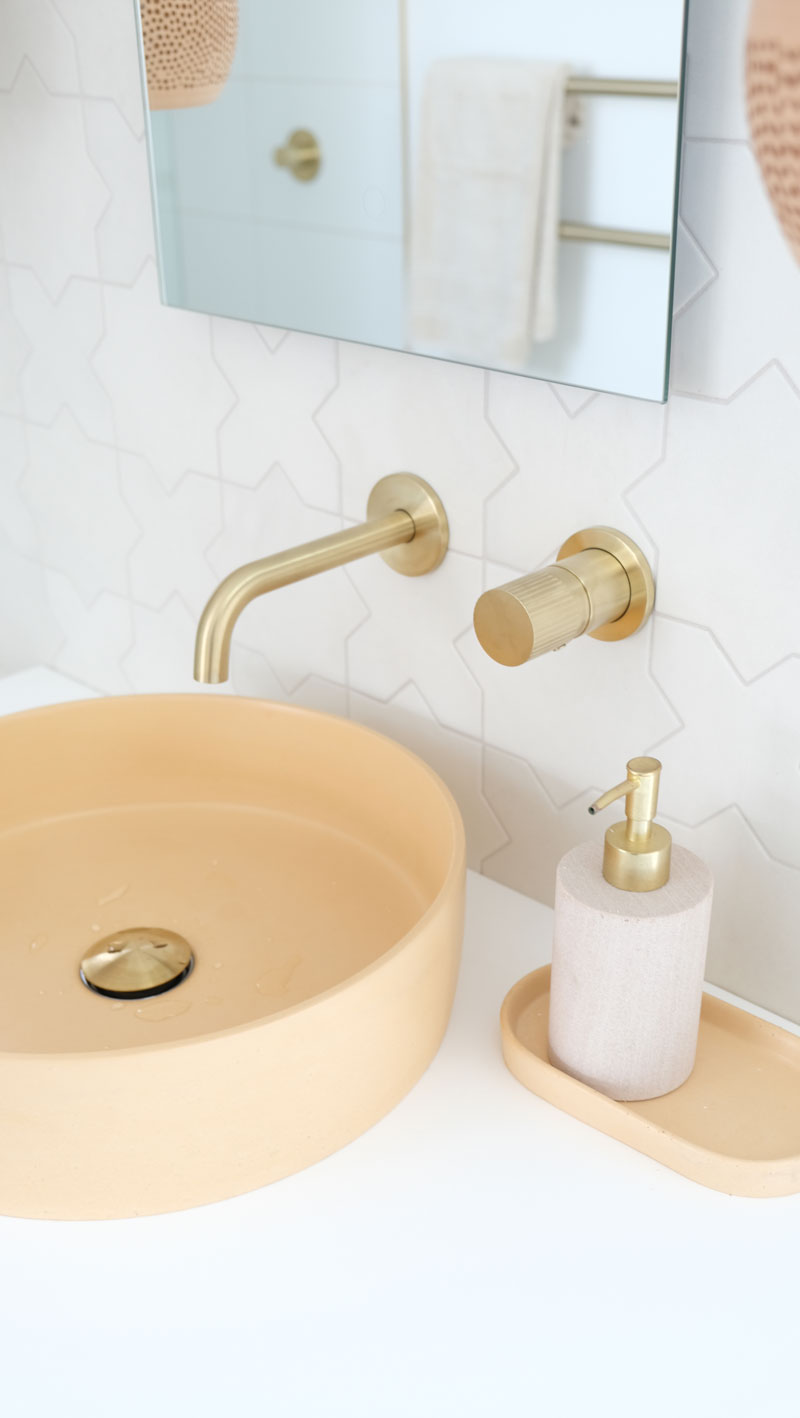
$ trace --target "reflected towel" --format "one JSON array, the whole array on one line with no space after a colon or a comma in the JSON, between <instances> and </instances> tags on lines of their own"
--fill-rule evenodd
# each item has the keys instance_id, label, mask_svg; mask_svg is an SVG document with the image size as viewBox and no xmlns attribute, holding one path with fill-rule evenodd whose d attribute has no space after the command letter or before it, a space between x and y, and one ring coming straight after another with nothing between
<instances>
[{"instance_id":1,"label":"reflected towel","mask_svg":"<svg viewBox=\"0 0 800 1418\"><path fill-rule=\"evenodd\" d=\"M542 62L476 58L437 61L428 73L423 97L412 227L410 278L410 344L415 349L513 366L526 362L534 342L551 339L556 331L556 285L564 95L569 66Z\"/></svg>"}]
</instances>

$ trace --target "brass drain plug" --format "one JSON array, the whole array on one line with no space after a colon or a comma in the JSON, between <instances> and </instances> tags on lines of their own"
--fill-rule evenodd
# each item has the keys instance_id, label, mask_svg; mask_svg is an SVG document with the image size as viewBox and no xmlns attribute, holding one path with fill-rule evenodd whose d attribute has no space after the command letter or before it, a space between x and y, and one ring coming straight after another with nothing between
<instances>
[{"instance_id":1,"label":"brass drain plug","mask_svg":"<svg viewBox=\"0 0 800 1418\"><path fill-rule=\"evenodd\" d=\"M173 988L190 974L194 961L193 953L187 941L177 933L150 927L138 927L117 932L96 943L81 961L80 976L84 984L97 993L117 999L141 999L161 994Z\"/></svg>"}]
</instances>

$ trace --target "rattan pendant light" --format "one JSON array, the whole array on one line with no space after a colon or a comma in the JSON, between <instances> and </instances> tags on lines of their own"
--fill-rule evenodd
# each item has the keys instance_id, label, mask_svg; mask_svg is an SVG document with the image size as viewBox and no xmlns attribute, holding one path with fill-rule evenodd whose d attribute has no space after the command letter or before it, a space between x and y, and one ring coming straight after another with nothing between
<instances>
[{"instance_id":1,"label":"rattan pendant light","mask_svg":"<svg viewBox=\"0 0 800 1418\"><path fill-rule=\"evenodd\" d=\"M229 75L235 52L238 18L238 0L140 0L143 42L146 66L149 108L164 109L191 107L210 103L219 96Z\"/></svg>"},{"instance_id":2,"label":"rattan pendant light","mask_svg":"<svg viewBox=\"0 0 800 1418\"><path fill-rule=\"evenodd\" d=\"M796 258L800 262L800 0L753 0L747 46L747 93L749 118L753 144L773 206Z\"/></svg>"}]
</instances>

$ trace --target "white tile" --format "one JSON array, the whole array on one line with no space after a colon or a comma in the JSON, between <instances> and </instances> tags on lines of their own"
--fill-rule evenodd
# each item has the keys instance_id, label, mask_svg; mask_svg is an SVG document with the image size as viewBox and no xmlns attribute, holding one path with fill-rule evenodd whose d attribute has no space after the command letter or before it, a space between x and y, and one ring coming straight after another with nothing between
<instances>
[{"instance_id":1,"label":"white tile","mask_svg":"<svg viewBox=\"0 0 800 1418\"><path fill-rule=\"evenodd\" d=\"M355 341L401 346L404 339L404 247L401 237L381 237L365 233L274 225L256 227L258 302L251 314L257 311L259 319L269 324Z\"/></svg>"},{"instance_id":2,"label":"white tile","mask_svg":"<svg viewBox=\"0 0 800 1418\"><path fill-rule=\"evenodd\" d=\"M155 257L155 239L145 137L133 134L114 103L88 100L84 105L87 151L110 193L110 200L97 224L97 244L100 273L105 280L129 284L133 282L147 259Z\"/></svg>"},{"instance_id":3,"label":"white tile","mask_svg":"<svg viewBox=\"0 0 800 1418\"><path fill-rule=\"evenodd\" d=\"M174 210L159 197L159 247L161 263L161 284L165 301L172 306L225 315L247 321L269 313L269 304L263 300L261 289L262 252L259 232L249 217L231 218Z\"/></svg>"},{"instance_id":4,"label":"white tile","mask_svg":"<svg viewBox=\"0 0 800 1418\"><path fill-rule=\"evenodd\" d=\"M347 571L371 614L351 637L348 648L349 682L352 688L382 700L394 697L411 679L441 725L477 736L481 733L481 691L457 652L454 641L470 622L473 604L481 590L481 566L479 560L451 551L437 571L421 577L404 577L388 567L380 557L370 557L351 565Z\"/></svg>"},{"instance_id":5,"label":"white tile","mask_svg":"<svg viewBox=\"0 0 800 1418\"><path fill-rule=\"evenodd\" d=\"M37 525L43 563L66 574L87 604L103 589L123 595L127 592L127 555L138 538L140 530L121 498L117 474L117 455L115 449L89 441L70 412L62 411L51 428L29 427L29 463L21 483L24 499Z\"/></svg>"},{"instance_id":6,"label":"white tile","mask_svg":"<svg viewBox=\"0 0 800 1418\"><path fill-rule=\"evenodd\" d=\"M212 104L156 112L151 119L152 140L158 163L167 156L173 173L174 189L169 195L179 210L188 210L229 218L235 214L251 216L253 208L253 197L249 147L248 108L249 85L231 80Z\"/></svg>"},{"instance_id":7,"label":"white tile","mask_svg":"<svg viewBox=\"0 0 800 1418\"><path fill-rule=\"evenodd\" d=\"M144 126L134 4L129 0L102 0L102 4L91 4L84 0L52 0L56 8L68 25L76 41L82 90L88 97L113 99L134 134L141 134ZM21 4L29 5L31 0L19 0Z\"/></svg>"},{"instance_id":8,"label":"white tile","mask_svg":"<svg viewBox=\"0 0 800 1418\"><path fill-rule=\"evenodd\" d=\"M113 409L108 395L99 382L89 360L103 335L103 313L102 292L98 283L75 278L70 280L57 300L53 301L34 272L22 267L10 267L8 271L9 292L14 315L29 347L30 353L19 378L26 416L35 423L51 423L60 409L66 405L89 436L112 443L114 437Z\"/></svg>"},{"instance_id":9,"label":"white tile","mask_svg":"<svg viewBox=\"0 0 800 1418\"><path fill-rule=\"evenodd\" d=\"M0 603L5 609L0 625L0 674L8 674L32 666L51 663L59 648L62 638L59 627L52 613L45 586L43 568L38 562L18 551L0 526Z\"/></svg>"},{"instance_id":10,"label":"white tile","mask_svg":"<svg viewBox=\"0 0 800 1418\"><path fill-rule=\"evenodd\" d=\"M660 746L658 753L665 766L661 799L665 812L693 827L732 804L739 807L768 853L777 860L800 869L800 735L800 652L749 684L744 684L711 636L703 629L657 617L653 641L652 672L683 722L683 727Z\"/></svg>"},{"instance_id":11,"label":"white tile","mask_svg":"<svg viewBox=\"0 0 800 1418\"><path fill-rule=\"evenodd\" d=\"M68 678L61 673L40 665L29 669L18 671L4 677L0 689L2 696L2 713L10 713L93 697L93 692L78 682Z\"/></svg>"},{"instance_id":12,"label":"white tile","mask_svg":"<svg viewBox=\"0 0 800 1418\"><path fill-rule=\"evenodd\" d=\"M10 297L7 266L0 264L0 327L2 334L0 341L0 413L21 416L23 411L19 377L30 349L27 339L13 312Z\"/></svg>"},{"instance_id":13,"label":"white tile","mask_svg":"<svg viewBox=\"0 0 800 1418\"><path fill-rule=\"evenodd\" d=\"M0 88L7 89L11 86L23 60L27 59L37 71L43 83L52 93L79 93L79 80L75 44L70 30L50 0L4 0L0 22Z\"/></svg>"},{"instance_id":14,"label":"white tile","mask_svg":"<svg viewBox=\"0 0 800 1418\"><path fill-rule=\"evenodd\" d=\"M677 225L677 235L675 276L673 298L673 308L675 317L716 279L718 274L706 255L680 218Z\"/></svg>"},{"instance_id":15,"label":"white tile","mask_svg":"<svg viewBox=\"0 0 800 1418\"><path fill-rule=\"evenodd\" d=\"M47 570L45 574L45 584L53 617L59 627L63 640L58 652L52 662L56 668L98 690L112 694L123 694L130 691L130 686L121 668L121 661L130 649L132 640L131 608L126 599L107 591L102 591L88 604L78 595L68 577L58 572Z\"/></svg>"},{"instance_id":16,"label":"white tile","mask_svg":"<svg viewBox=\"0 0 800 1418\"><path fill-rule=\"evenodd\" d=\"M482 780L482 746L478 741L444 728L433 716L428 705L415 685L409 683L386 703L356 692L350 695L350 714L355 720L400 742L430 765L446 783L459 806L465 825L468 865L478 869L484 857L498 849L506 841L506 834L483 793Z\"/></svg>"},{"instance_id":17,"label":"white tile","mask_svg":"<svg viewBox=\"0 0 800 1418\"><path fill-rule=\"evenodd\" d=\"M486 556L520 571L533 570L553 556L571 533L593 525L615 526L640 541L645 540L625 500L625 490L642 470L656 462L662 450L664 411L660 405L605 395L596 397L571 416L546 384L527 384L508 376L492 375L489 383L488 416L518 466L517 474L486 501Z\"/></svg>"},{"instance_id":18,"label":"white tile","mask_svg":"<svg viewBox=\"0 0 800 1418\"><path fill-rule=\"evenodd\" d=\"M671 390L727 399L772 359L781 360L796 383L800 383L800 268L794 260L769 203L755 160L747 147L736 143L690 142L685 146L681 205L683 221L719 275L676 319L672 347Z\"/></svg>"},{"instance_id":19,"label":"white tile","mask_svg":"<svg viewBox=\"0 0 800 1418\"><path fill-rule=\"evenodd\" d=\"M733 806L694 831L664 819L675 838L709 864L715 880L707 977L743 997L789 1018L800 1019L800 949L798 945L797 922L800 911L800 873L769 859L738 809Z\"/></svg>"},{"instance_id":20,"label":"white tile","mask_svg":"<svg viewBox=\"0 0 800 1418\"><path fill-rule=\"evenodd\" d=\"M274 353L291 332L277 327L266 326L259 323L256 327L260 338L264 340L269 350Z\"/></svg>"},{"instance_id":21,"label":"white tile","mask_svg":"<svg viewBox=\"0 0 800 1418\"><path fill-rule=\"evenodd\" d=\"M28 440L26 426L20 419L0 414L0 528L16 550L26 555L37 557L40 549L37 521L22 495L21 482L28 460Z\"/></svg>"},{"instance_id":22,"label":"white tile","mask_svg":"<svg viewBox=\"0 0 800 1418\"><path fill-rule=\"evenodd\" d=\"M688 66L684 121L686 136L704 138L739 139L747 137L744 82L745 76L745 40L750 0L691 0L688 9L689 18L687 42Z\"/></svg>"},{"instance_id":23,"label":"white tile","mask_svg":"<svg viewBox=\"0 0 800 1418\"><path fill-rule=\"evenodd\" d=\"M142 606L133 606L134 641L132 649L125 655L121 663L123 672L134 691L146 693L187 693L226 694L232 692L232 685L203 686L196 683L193 677L193 660L197 621L176 593L160 610L154 611Z\"/></svg>"},{"instance_id":24,"label":"white tile","mask_svg":"<svg viewBox=\"0 0 800 1418\"><path fill-rule=\"evenodd\" d=\"M264 655L238 642L231 664L231 684L236 694L247 697L293 703L297 706L346 717L348 712L348 692L345 686L312 674L301 680L294 693L289 694Z\"/></svg>"},{"instance_id":25,"label":"white tile","mask_svg":"<svg viewBox=\"0 0 800 1418\"><path fill-rule=\"evenodd\" d=\"M402 470L414 472L432 484L444 502L450 523L451 547L480 556L483 548L483 500L513 471L514 460L483 418L484 375L482 371L389 351L345 345L341 347L339 387L316 418L342 462L345 515L356 520L363 517L370 488L383 475Z\"/></svg>"},{"instance_id":26,"label":"white tile","mask_svg":"<svg viewBox=\"0 0 800 1418\"><path fill-rule=\"evenodd\" d=\"M649 673L650 625L637 634L620 642L601 642L585 636L560 650L515 668L501 666L487 656L471 628L458 643L459 652L484 690L484 738L488 744L524 758L534 769L554 805L561 808L589 786L602 790L621 780L628 758L644 753L676 727L679 721ZM489 585L500 584L508 578L509 568L489 567Z\"/></svg>"},{"instance_id":27,"label":"white tile","mask_svg":"<svg viewBox=\"0 0 800 1418\"><path fill-rule=\"evenodd\" d=\"M282 226L253 225L248 219L224 219L213 216L181 213L177 221L162 221L162 241L168 273L166 296L174 304L304 332L366 342L379 338L388 345L401 345L404 337L404 256L402 239Z\"/></svg>"},{"instance_id":28,"label":"white tile","mask_svg":"<svg viewBox=\"0 0 800 1418\"><path fill-rule=\"evenodd\" d=\"M726 406L677 396L671 400L665 454L659 465L630 492L630 503L659 547L657 606L663 613L710 627L745 679L753 678L786 655L800 651L800 567L796 547L800 505L797 449L800 438L800 400L778 369L771 368Z\"/></svg>"},{"instance_id":29,"label":"white tile","mask_svg":"<svg viewBox=\"0 0 800 1418\"><path fill-rule=\"evenodd\" d=\"M586 789L560 810L556 809L529 764L518 757L495 748L485 749L484 786L486 797L504 828L508 839L502 847L484 859L481 870L491 878L549 905L553 904L556 868L563 854L582 841L602 839L605 828L588 816L588 808L597 795L594 790Z\"/></svg>"},{"instance_id":30,"label":"white tile","mask_svg":"<svg viewBox=\"0 0 800 1418\"><path fill-rule=\"evenodd\" d=\"M337 0L335 7L317 0L294 0L290 7L259 3L241 7L239 36L234 72L256 77L269 76L281 79L359 81L363 83L396 82L399 68L398 33L399 10L395 0Z\"/></svg>"},{"instance_id":31,"label":"white tile","mask_svg":"<svg viewBox=\"0 0 800 1418\"><path fill-rule=\"evenodd\" d=\"M77 98L53 96L27 62L21 67L12 91L0 94L0 190L14 193L14 202L3 202L0 219L7 261L32 266L53 298L57 297L71 276L96 276L98 271L94 229L108 201L108 191L86 151L81 102Z\"/></svg>"},{"instance_id":32,"label":"white tile","mask_svg":"<svg viewBox=\"0 0 800 1418\"><path fill-rule=\"evenodd\" d=\"M232 664L235 668L239 645L261 652L277 676L285 696L293 696L309 675L343 684L346 676L345 648L349 636L366 616L363 603L343 570L334 570L262 596L248 606L234 630ZM223 532L208 550L208 561L219 579L242 564L341 530L339 516L306 506L283 469L276 467L257 487L247 489L223 484Z\"/></svg>"},{"instance_id":33,"label":"white tile","mask_svg":"<svg viewBox=\"0 0 800 1418\"><path fill-rule=\"evenodd\" d=\"M211 473L218 471L216 442L218 426L236 400L232 390L212 356L208 318L161 306L154 266L148 262L133 288L106 288L106 335L94 357L94 367L113 402L120 448L140 454L150 462L167 487L173 485L187 469Z\"/></svg>"},{"instance_id":34,"label":"white tile","mask_svg":"<svg viewBox=\"0 0 800 1418\"><path fill-rule=\"evenodd\" d=\"M595 391L569 385L561 385L551 383L549 387L552 393L570 417L575 417L596 396Z\"/></svg>"},{"instance_id":35,"label":"white tile","mask_svg":"<svg viewBox=\"0 0 800 1418\"><path fill-rule=\"evenodd\" d=\"M130 591L134 601L155 610L160 609L177 590L189 610L198 615L215 586L216 580L204 552L220 534L222 523L221 492L218 480L189 472L168 492L146 461L124 453L120 457L120 481L123 497L141 531L141 537L129 553Z\"/></svg>"},{"instance_id":36,"label":"white tile","mask_svg":"<svg viewBox=\"0 0 800 1418\"><path fill-rule=\"evenodd\" d=\"M271 349L256 326L224 320L212 321L213 350L217 363L236 394L236 402L220 428L219 443L222 474L226 480L246 486L258 485L275 462L280 463L300 495L308 504L338 512L340 500L338 459L314 421L316 412L337 386L337 350L331 342L294 333Z\"/></svg>"}]
</instances>

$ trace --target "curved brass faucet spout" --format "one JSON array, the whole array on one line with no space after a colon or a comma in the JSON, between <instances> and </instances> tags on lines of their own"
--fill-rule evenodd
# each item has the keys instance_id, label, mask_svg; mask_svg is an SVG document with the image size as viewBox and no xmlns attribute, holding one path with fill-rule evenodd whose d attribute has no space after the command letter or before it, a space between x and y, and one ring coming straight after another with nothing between
<instances>
[{"instance_id":1,"label":"curved brass faucet spout","mask_svg":"<svg viewBox=\"0 0 800 1418\"><path fill-rule=\"evenodd\" d=\"M368 502L368 520L362 524L245 565L231 572L214 591L200 618L195 645L194 678L201 683L218 684L228 679L230 647L233 630L241 612L255 597L380 551L393 568L407 575L419 575L436 568L442 560L448 544L448 522L440 500L427 483L411 474L394 474L380 480L373 489Z\"/></svg>"}]
</instances>

